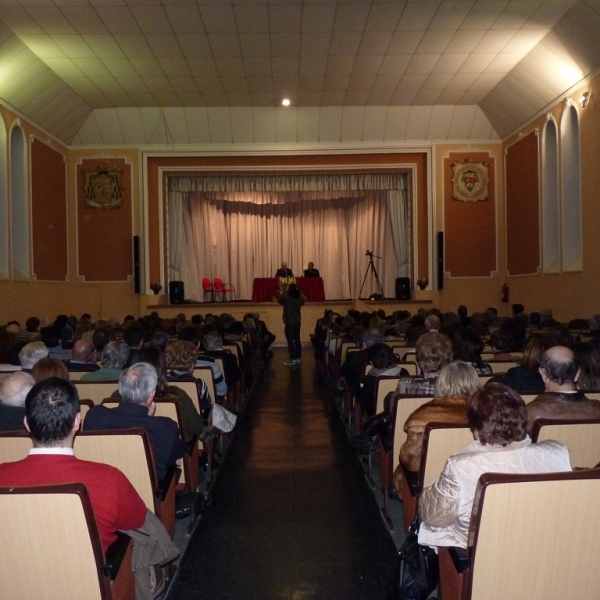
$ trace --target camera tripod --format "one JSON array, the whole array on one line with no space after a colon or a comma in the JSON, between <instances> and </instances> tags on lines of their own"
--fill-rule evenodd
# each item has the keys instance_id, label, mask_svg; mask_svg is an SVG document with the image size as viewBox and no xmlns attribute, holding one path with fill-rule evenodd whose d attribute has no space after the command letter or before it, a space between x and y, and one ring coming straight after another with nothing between
<instances>
[{"instance_id":1,"label":"camera tripod","mask_svg":"<svg viewBox=\"0 0 600 600\"><path fill-rule=\"evenodd\" d=\"M362 284L360 290L359 294L359 298L361 298L363 289L367 278L370 272L372 272L377 288L378 292L383 300L384 295L384 291L375 266L372 258L383 258L375 255L372 251L367 250L364 255L369 256L369 261Z\"/></svg>"}]
</instances>

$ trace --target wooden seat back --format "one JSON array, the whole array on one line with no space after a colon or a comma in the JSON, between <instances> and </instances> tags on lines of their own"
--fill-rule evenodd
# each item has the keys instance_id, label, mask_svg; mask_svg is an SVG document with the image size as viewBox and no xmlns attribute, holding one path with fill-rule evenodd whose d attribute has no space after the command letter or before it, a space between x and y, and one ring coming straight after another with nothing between
<instances>
[{"instance_id":1,"label":"wooden seat back","mask_svg":"<svg viewBox=\"0 0 600 600\"><path fill-rule=\"evenodd\" d=\"M0 463L20 461L25 458L32 447L32 441L29 432L22 430L23 431L0 432Z\"/></svg>"},{"instance_id":2,"label":"wooden seat back","mask_svg":"<svg viewBox=\"0 0 600 600\"><path fill-rule=\"evenodd\" d=\"M198 379L202 379L206 384L213 404L216 400L216 387L214 382L214 378L212 369L208 366L203 366L201 367L195 367L193 373L193 377Z\"/></svg>"},{"instance_id":3,"label":"wooden seat back","mask_svg":"<svg viewBox=\"0 0 600 600\"><path fill-rule=\"evenodd\" d=\"M109 398L118 388L118 380L114 380L110 381L73 381L73 383L77 389L80 398L89 399L95 404L101 404L104 399Z\"/></svg>"},{"instance_id":4,"label":"wooden seat back","mask_svg":"<svg viewBox=\"0 0 600 600\"><path fill-rule=\"evenodd\" d=\"M473 440L472 432L467 425L463 425L444 423L428 423L425 429L421 457L420 483L422 488L429 486L438 478L444 467L447 459L461 448Z\"/></svg>"},{"instance_id":5,"label":"wooden seat back","mask_svg":"<svg viewBox=\"0 0 600 600\"><path fill-rule=\"evenodd\" d=\"M377 378L375 390L375 414L379 414L384 411L384 400L388 393L395 391L400 377L382 376Z\"/></svg>"},{"instance_id":6,"label":"wooden seat back","mask_svg":"<svg viewBox=\"0 0 600 600\"><path fill-rule=\"evenodd\" d=\"M180 434L183 440L183 429L181 415L178 402L175 397L155 399L155 403L156 407L155 416L161 416L169 418L177 423L179 428ZM115 408L119 405L119 400L105 399L102 403L102 405L110 409ZM189 473L187 473L185 467L178 483L185 484L187 476L189 479Z\"/></svg>"},{"instance_id":7,"label":"wooden seat back","mask_svg":"<svg viewBox=\"0 0 600 600\"><path fill-rule=\"evenodd\" d=\"M108 464L117 468L123 473L135 488L149 510L158 513L155 492L157 485L156 474L152 452L146 431L141 428L99 431L82 431L75 436L74 449L76 456L81 459Z\"/></svg>"},{"instance_id":8,"label":"wooden seat back","mask_svg":"<svg viewBox=\"0 0 600 600\"><path fill-rule=\"evenodd\" d=\"M596 543L600 535L600 521L597 517L597 499L600 495L600 468L560 473L529 475L483 474L479 481L473 507L473 518L470 525L468 552L471 563L466 580L466 600L505 600L509 598L526 598L530 600L547 600L551 598L596 598L600 585L600 544Z\"/></svg>"},{"instance_id":9,"label":"wooden seat back","mask_svg":"<svg viewBox=\"0 0 600 600\"><path fill-rule=\"evenodd\" d=\"M540 442L546 440L556 440L565 444L568 448L572 467L594 467L600 463L600 419L563 419L559 420L545 419L536 419L533 424L531 437L534 442Z\"/></svg>"},{"instance_id":10,"label":"wooden seat back","mask_svg":"<svg viewBox=\"0 0 600 600\"><path fill-rule=\"evenodd\" d=\"M113 598L110 582L103 574L102 567L104 560L101 542L87 490L81 482L46 486L0 488L0 594L1 598L59 600L74 598L81 600L105 600Z\"/></svg>"}]
</instances>

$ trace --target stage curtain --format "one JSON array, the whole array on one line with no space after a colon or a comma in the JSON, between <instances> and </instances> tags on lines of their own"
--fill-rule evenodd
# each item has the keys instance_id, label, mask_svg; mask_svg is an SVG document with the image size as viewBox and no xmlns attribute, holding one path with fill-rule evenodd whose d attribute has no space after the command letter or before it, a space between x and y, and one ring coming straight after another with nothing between
<instances>
[{"instance_id":1,"label":"stage curtain","mask_svg":"<svg viewBox=\"0 0 600 600\"><path fill-rule=\"evenodd\" d=\"M379 178L368 175L341 175L249 177L173 177L169 184L169 254L170 276L185 281L187 298L202 299L201 277L221 277L235 286L238 298L250 299L253 278L273 276L281 261L286 261L298 277L310 260L321 270L327 299L357 298L364 282L362 297L377 291L371 271L365 275L369 263L364 251L371 250L381 258L373 259L387 297L393 297L395 276L408 274L408 200L405 175L383 174ZM378 186L384 189L367 189Z\"/></svg>"}]
</instances>

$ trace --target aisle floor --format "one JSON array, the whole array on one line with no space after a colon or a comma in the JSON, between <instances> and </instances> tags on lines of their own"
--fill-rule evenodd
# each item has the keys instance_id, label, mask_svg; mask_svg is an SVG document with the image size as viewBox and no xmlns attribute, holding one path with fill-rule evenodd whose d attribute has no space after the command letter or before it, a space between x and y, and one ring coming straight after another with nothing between
<instances>
[{"instance_id":1,"label":"aisle floor","mask_svg":"<svg viewBox=\"0 0 600 600\"><path fill-rule=\"evenodd\" d=\"M331 600L384 600L395 566L395 545L381 518L376 500L364 477L363 470L349 444L344 427L321 382L311 353L306 349L301 366L288 368L282 365L288 352L278 349L273 360L266 367L243 416L213 488L213 503L196 525L168 595L167 600L217 599L270 600L301 600L305 598Z\"/></svg>"}]
</instances>

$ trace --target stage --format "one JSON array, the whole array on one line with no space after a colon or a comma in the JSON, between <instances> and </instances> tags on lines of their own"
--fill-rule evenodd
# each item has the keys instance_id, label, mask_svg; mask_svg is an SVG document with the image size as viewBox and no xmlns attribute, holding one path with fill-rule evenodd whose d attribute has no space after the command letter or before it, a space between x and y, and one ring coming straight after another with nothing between
<instances>
[{"instance_id":1,"label":"stage","mask_svg":"<svg viewBox=\"0 0 600 600\"><path fill-rule=\"evenodd\" d=\"M262 302L258 303L250 301L212 302L200 303L186 302L182 304L168 304L168 296L143 296L146 302L142 303L140 307L142 316L156 310L162 317L171 318L183 313L189 319L196 314L206 315L210 313L217 314L228 313L241 321L245 314L258 312L261 319L265 321L269 330L277 336L276 343L285 343L284 329L282 319L282 306L274 302ZM307 302L302 308L301 342L305 343L310 342L310 335L314 330L315 323L323 314L327 308L344 315L351 309L370 312L380 309L384 309L387 315L399 310L407 310L413 315L421 308L428 309L438 305L435 302L437 298L433 298L434 293L419 292L418 298L407 300L386 299L379 301L374 301L354 299L344 300L332 300L320 302Z\"/></svg>"}]
</instances>

